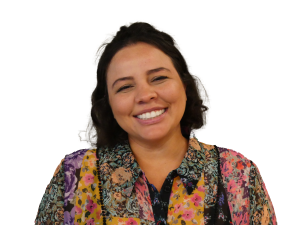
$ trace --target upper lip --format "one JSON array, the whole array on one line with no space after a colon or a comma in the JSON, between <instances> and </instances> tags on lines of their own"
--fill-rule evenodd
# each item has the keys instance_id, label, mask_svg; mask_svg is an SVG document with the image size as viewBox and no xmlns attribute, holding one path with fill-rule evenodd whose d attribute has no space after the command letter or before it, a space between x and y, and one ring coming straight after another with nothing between
<instances>
[{"instance_id":1,"label":"upper lip","mask_svg":"<svg viewBox=\"0 0 300 225\"><path fill-rule=\"evenodd\" d=\"M143 110L133 116L137 116L142 114L148 112L159 110L167 108L168 107L154 107L152 108Z\"/></svg>"}]
</instances>

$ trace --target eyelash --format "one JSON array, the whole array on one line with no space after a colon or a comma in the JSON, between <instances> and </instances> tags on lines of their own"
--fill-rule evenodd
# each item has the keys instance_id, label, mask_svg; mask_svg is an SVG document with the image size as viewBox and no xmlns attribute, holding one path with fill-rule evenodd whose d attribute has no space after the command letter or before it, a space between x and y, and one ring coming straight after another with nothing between
<instances>
[{"instance_id":1,"label":"eyelash","mask_svg":"<svg viewBox=\"0 0 300 225\"><path fill-rule=\"evenodd\" d=\"M155 81L165 79L168 77L164 76L158 76L160 77L156 77L153 81ZM124 86L120 88L117 92L119 92L133 86L129 85L126 85L128 86Z\"/></svg>"}]
</instances>

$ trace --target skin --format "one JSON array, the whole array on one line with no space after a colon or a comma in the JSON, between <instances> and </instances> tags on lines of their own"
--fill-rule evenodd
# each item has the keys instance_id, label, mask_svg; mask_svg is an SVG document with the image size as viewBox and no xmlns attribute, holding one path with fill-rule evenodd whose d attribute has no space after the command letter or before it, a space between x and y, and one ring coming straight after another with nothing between
<instances>
[{"instance_id":1,"label":"skin","mask_svg":"<svg viewBox=\"0 0 300 225\"><path fill-rule=\"evenodd\" d=\"M107 72L107 82L109 101L112 111L117 122L128 134L129 143L135 157L142 170L144 171L148 180L160 191L162 185L169 172L179 167L188 148L188 140L182 136L180 125L180 121L184 113L187 99L184 86L169 56L154 46L141 42L123 48L115 54L110 63ZM148 109L154 107L168 107L165 117L158 123L147 125L140 124L134 116L144 109ZM115 81L123 77L133 77L129 80L118 81L112 86ZM162 67L166 69L147 74L151 70ZM154 80L161 76L165 76L165 79ZM118 92L118 90L125 86L129 87Z\"/></svg>"}]
</instances>

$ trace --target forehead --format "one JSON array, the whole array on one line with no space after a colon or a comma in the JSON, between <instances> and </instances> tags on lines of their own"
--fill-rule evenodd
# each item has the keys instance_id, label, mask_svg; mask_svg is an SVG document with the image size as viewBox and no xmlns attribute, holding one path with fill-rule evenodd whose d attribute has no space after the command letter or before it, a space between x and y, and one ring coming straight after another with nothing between
<instances>
[{"instance_id":1,"label":"forehead","mask_svg":"<svg viewBox=\"0 0 300 225\"><path fill-rule=\"evenodd\" d=\"M151 45L144 43L138 43L123 48L115 54L110 63L108 67L107 74L107 81L111 78L117 77L125 75L132 76L136 73L144 73L148 70L154 69L152 68L157 67L173 67L172 61L171 61L170 57L163 52L159 49Z\"/></svg>"}]
</instances>

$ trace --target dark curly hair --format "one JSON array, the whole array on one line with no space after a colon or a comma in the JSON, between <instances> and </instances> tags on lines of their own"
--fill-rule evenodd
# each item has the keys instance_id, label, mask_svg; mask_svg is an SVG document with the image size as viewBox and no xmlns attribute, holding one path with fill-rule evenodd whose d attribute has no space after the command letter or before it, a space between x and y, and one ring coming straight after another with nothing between
<instances>
[{"instance_id":1,"label":"dark curly hair","mask_svg":"<svg viewBox=\"0 0 300 225\"><path fill-rule=\"evenodd\" d=\"M182 135L186 138L189 139L190 134L193 129L198 129L205 125L206 120L205 113L208 109L204 104L197 86L197 78L200 83L207 98L208 98L207 94L201 82L197 77L190 74L185 60L176 46L174 39L168 34L155 29L152 25L142 22L136 22L127 27L128 26L121 26L120 29L109 43L105 43L100 46L97 53L99 54L100 50L103 50L98 63L97 72L97 84L95 89L92 94L91 99L92 104L91 113L92 124L91 128L95 129L96 133L93 137L97 137L96 143L91 142L93 146L98 148L105 146L111 147L128 140L128 134L119 125L115 119L109 103L108 96L106 78L108 66L113 57L118 51L127 46L142 42L155 46L171 58L172 62L182 81L186 86L186 91L187 99L185 112L180 122Z\"/></svg>"}]
</instances>

